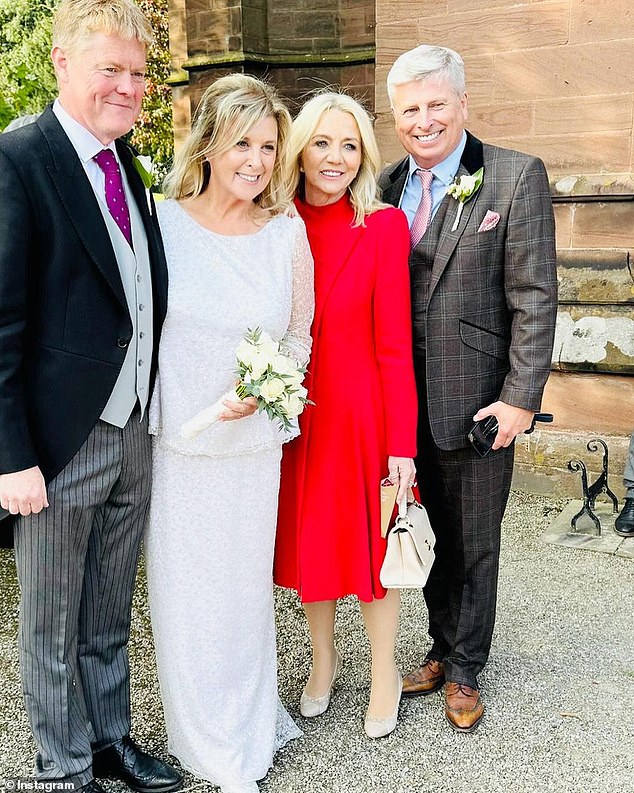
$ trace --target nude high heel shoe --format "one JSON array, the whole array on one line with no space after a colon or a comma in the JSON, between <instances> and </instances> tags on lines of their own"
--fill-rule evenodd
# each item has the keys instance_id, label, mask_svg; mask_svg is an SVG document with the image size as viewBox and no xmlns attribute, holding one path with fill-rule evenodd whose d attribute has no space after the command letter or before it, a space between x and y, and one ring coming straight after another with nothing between
<instances>
[{"instance_id":1,"label":"nude high heel shoe","mask_svg":"<svg viewBox=\"0 0 634 793\"><path fill-rule=\"evenodd\" d=\"M367 736L374 739L384 737L388 735L395 729L398 718L398 713L402 690L402 679L400 674L397 670L398 680L398 691L395 709L389 717L381 719L377 719L371 718L367 712L364 723L364 729Z\"/></svg>"},{"instance_id":2,"label":"nude high heel shoe","mask_svg":"<svg viewBox=\"0 0 634 793\"><path fill-rule=\"evenodd\" d=\"M303 691L300 698L300 712L303 717L308 718L312 718L323 714L327 709L329 705L334 684L342 669L342 657L336 649L336 660L332 678L327 693L321 697L313 698L309 696Z\"/></svg>"}]
</instances>

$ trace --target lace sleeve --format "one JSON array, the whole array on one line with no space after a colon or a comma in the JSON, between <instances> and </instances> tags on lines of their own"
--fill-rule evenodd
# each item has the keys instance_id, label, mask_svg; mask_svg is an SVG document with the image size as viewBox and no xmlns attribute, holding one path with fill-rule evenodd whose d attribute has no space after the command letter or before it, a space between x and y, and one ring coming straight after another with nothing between
<instances>
[{"instance_id":1,"label":"lace sleeve","mask_svg":"<svg viewBox=\"0 0 634 793\"><path fill-rule=\"evenodd\" d=\"M306 365L309 360L312 342L310 335L310 330L314 312L314 283L313 260L306 234L305 226L301 218L295 218L296 226L296 231L292 265L292 297L291 314L288 329L280 343L286 352L297 360L302 365Z\"/></svg>"}]
</instances>

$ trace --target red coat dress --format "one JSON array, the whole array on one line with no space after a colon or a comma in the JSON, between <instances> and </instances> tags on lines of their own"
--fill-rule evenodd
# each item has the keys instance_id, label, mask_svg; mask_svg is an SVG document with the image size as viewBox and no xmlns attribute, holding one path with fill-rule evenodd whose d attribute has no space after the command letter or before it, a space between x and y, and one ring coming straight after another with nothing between
<instances>
[{"instance_id":1,"label":"red coat dress","mask_svg":"<svg viewBox=\"0 0 634 793\"><path fill-rule=\"evenodd\" d=\"M297 590L303 602L331 600L353 593L365 602L386 594L378 578L387 543L380 536L380 480L387 475L387 455L414 457L416 452L417 399L413 368L408 257L410 244L406 215L390 207L367 216L365 227L352 228L353 211L347 195L335 204L317 207L296 200L297 209L304 220L315 263L315 315L312 328L313 348L305 385L315 406L307 406L300 418L301 436L284 447L273 580L279 585Z\"/></svg>"}]
</instances>

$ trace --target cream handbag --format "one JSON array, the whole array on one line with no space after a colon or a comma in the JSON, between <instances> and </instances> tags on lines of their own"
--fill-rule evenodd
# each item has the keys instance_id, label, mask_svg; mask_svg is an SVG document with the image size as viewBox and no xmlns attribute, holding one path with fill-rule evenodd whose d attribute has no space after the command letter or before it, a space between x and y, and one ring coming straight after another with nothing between
<instances>
[{"instance_id":1,"label":"cream handbag","mask_svg":"<svg viewBox=\"0 0 634 793\"><path fill-rule=\"evenodd\" d=\"M435 556L434 550L435 536L431 527L426 510L414 497L411 490L399 506L399 512L394 524L387 535L387 546L385 558L380 571L380 582L386 588L420 588L426 584Z\"/></svg>"}]
</instances>

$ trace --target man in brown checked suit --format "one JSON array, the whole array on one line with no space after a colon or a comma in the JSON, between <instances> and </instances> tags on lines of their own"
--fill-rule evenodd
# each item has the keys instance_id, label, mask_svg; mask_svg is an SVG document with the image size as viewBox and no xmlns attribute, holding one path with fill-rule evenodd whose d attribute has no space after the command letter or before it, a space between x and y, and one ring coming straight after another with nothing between
<instances>
[{"instance_id":1,"label":"man in brown checked suit","mask_svg":"<svg viewBox=\"0 0 634 793\"><path fill-rule=\"evenodd\" d=\"M476 680L489 655L495 617L501 524L511 484L514 438L530 427L549 372L557 304L554 225L548 178L542 161L532 156L484 144L464 130L468 114L462 58L447 48L423 45L399 56L388 76L388 89L398 135L409 156L386 169L380 178L384 200L407 212L412 239L411 270L415 365L420 401L417 471L421 493L437 538L436 561L424 592L429 614L429 633L433 642L422 665L404 678L404 696L427 695L445 686L445 714L452 727L461 733L475 730L485 711ZM492 452L481 458L468 443L467 434L474 421L495 415L499 425ZM451 183L462 179L464 204L452 195ZM467 178L480 172L482 181Z\"/></svg>"}]
</instances>

